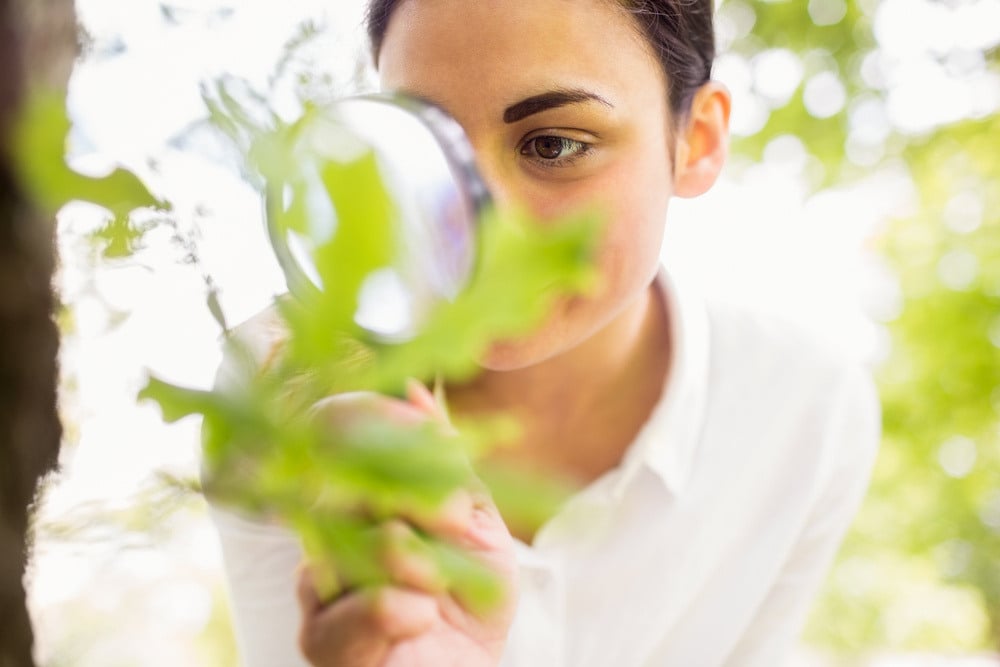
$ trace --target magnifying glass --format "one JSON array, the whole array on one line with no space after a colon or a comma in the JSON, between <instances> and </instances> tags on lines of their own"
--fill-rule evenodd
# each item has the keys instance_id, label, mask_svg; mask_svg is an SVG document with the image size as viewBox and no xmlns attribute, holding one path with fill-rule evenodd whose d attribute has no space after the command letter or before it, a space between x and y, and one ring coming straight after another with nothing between
<instances>
[{"instance_id":1,"label":"magnifying glass","mask_svg":"<svg viewBox=\"0 0 1000 667\"><path fill-rule=\"evenodd\" d=\"M370 275L361 290L355 322L375 338L389 342L408 340L418 332L422 320L437 303L454 298L469 279L477 256L477 220L492 200L475 166L473 149L460 125L438 107L416 98L397 94L378 94L346 98L325 106L310 133L307 154L295 159L343 160L346 153L373 150L383 184L398 214L393 241L395 258L389 266ZM322 186L317 169L315 188L308 188L305 205L309 213L306 233L288 228L280 212L287 210L285 191L277 184L269 184L266 191L266 219L270 241L293 296L325 288L315 268L314 250L337 231L337 203ZM308 165L296 165L309 175Z\"/></svg>"}]
</instances>

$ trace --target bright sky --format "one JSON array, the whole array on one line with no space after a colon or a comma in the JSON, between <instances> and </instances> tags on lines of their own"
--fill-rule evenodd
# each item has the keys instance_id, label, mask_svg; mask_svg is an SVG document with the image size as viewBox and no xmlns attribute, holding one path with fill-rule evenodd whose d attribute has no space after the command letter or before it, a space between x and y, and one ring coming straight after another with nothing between
<instances>
[{"instance_id":1,"label":"bright sky","mask_svg":"<svg viewBox=\"0 0 1000 667\"><path fill-rule=\"evenodd\" d=\"M179 150L174 139L204 116L198 83L224 73L243 76L262 89L282 47L306 16L328 27L327 38L306 53L346 91L360 37L360 4L355 0L245 0L237 5L217 0L176 0L167 19L156 0L77 0L79 17L92 38L91 50L71 82L70 108L76 127L71 149L78 166L98 171L120 162L142 173L155 190L178 203L177 219L184 230L197 229L202 265L222 288L222 304L231 323L241 321L266 305L283 283L264 237L257 196L201 141L197 152ZM178 264L179 253L162 233L152 238L142 266L94 268L84 257L82 235L101 221L93 209L76 204L60 215L63 299L72 304L77 330L64 341L63 366L68 385L63 406L71 440L64 450L64 476L50 494L40 517L49 522L90 501L123 507L155 469L196 474L197 425L190 421L166 428L153 407L134 403L146 369L178 383L207 387L218 361L217 329L203 305L205 292L199 272ZM767 159L739 180L726 179L706 198L674 202L663 256L671 270L707 293L787 314L822 332L858 356L873 360L885 349L882 335L865 314L888 318L898 306L891 281L864 244L883 219L910 206L910 186L902 171L887 169L858 186L809 196L802 179L809 160L800 141L787 136L768 147ZM191 521L163 545L122 555L112 544L69 545L41 538L30 592L42 656L50 657L79 641L65 620L73 611L114 629L120 655L142 656L143 666L197 664L190 645L207 620L218 582L218 554L208 525ZM861 104L851 110L853 149L862 162L893 126L911 132L1000 107L1000 78L973 57L971 49L1000 42L1000 0L980 0L957 4L915 0L885 0L877 13L876 30L882 47L865 71L891 88L887 104ZM735 93L734 129L745 134L760 126L765 106L785 100L802 78L802 66L792 54L774 49L748 63L731 55L721 57L717 74ZM836 77L815 77L807 83L807 99L817 115L835 113L845 103ZM720 41L752 29L739 0L720 3ZM112 665L100 648L73 665ZM292 76L276 87L290 114ZM114 327L116 310L130 315ZM165 623L150 630L150 618Z\"/></svg>"}]
</instances>

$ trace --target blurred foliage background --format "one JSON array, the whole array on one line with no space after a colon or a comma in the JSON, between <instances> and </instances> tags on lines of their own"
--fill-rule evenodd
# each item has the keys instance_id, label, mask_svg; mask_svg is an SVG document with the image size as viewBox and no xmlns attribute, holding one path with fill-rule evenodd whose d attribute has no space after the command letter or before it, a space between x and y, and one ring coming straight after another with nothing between
<instances>
[{"instance_id":1,"label":"blurred foliage background","mask_svg":"<svg viewBox=\"0 0 1000 667\"><path fill-rule=\"evenodd\" d=\"M877 649L951 651L995 650L1000 643L1000 115L996 112L1000 95L1000 14L996 2L948 0L812 0L799 2L726 0L718 8L723 52L738 57L748 69L759 105L754 131L734 142L736 156L754 162L792 136L808 155L807 172L814 187L844 186L889 171L906 176L911 190L909 209L886 221L874 240L899 285L896 300L872 313L890 333L877 374L884 408L884 439L870 491L815 610L807 632L808 641L846 655ZM778 85L768 81L769 73L789 72Z\"/></svg>"},{"instance_id":2,"label":"blurred foliage background","mask_svg":"<svg viewBox=\"0 0 1000 667\"><path fill-rule=\"evenodd\" d=\"M882 295L867 305L880 333L875 362L884 407L884 440L870 491L815 607L806 631L807 642L829 656L821 664L873 664L875 652L996 652L1000 641L1000 139L1000 0L717 0L718 76L732 89L735 101L733 154L728 178L737 182L763 161L791 161L817 200L824 192L858 190L878 200L883 183L904 200L869 233L871 249L884 264ZM155 478L132 488L111 505L81 505L55 487L39 519L34 613L45 665L236 664L227 612L203 505L195 496L176 496L178 485ZM322 45L357 32L355 25L325 26L305 21L282 50L268 85L294 90L299 99L318 99L371 86L372 76L354 43L332 51ZM95 311L113 349L117 330L140 301L112 297L88 271L99 262L93 243L66 234L61 241L64 274L77 273L77 287L63 291L64 358L84 355L80 332L94 332ZM181 201L171 222L152 231L147 243L172 242L175 251L161 257L138 254L140 263L203 295L209 272L225 286L226 268L215 265L198 229L213 212ZM86 455L74 442L87 415L79 397L95 387L69 362L62 397L69 457ZM238 21L241 9L205 9L179 1L159 3L158 20L171 27L199 20L208 30ZM88 11L81 11L84 58L109 58L127 48L88 25ZM116 453L115 467L104 472L109 487L138 468ZM197 143L198 125L167 139L179 151ZM196 442L193 426L181 425L158 439ZM131 155L136 172L155 176L157 164ZM170 646L153 656L148 648L169 626ZM190 360L165 356L159 365L175 369ZM191 462L163 467L189 478ZM67 575L91 571L92 589ZM194 274L170 273L177 263L196 265ZM151 93L163 97L177 93L159 81ZM177 49L177 68L198 54ZM225 188L204 195L206 202L224 198ZM131 279L142 289L146 273L132 271ZM350 60L348 67L330 68L332 57ZM147 629L151 615L164 620L161 628ZM127 375L120 383L137 390L138 380ZM106 589L99 604L85 592ZM126 362L133 358L120 346L113 352ZM109 425L96 437L119 437ZM126 637L128 647L101 637ZM143 413L146 427L159 417Z\"/></svg>"}]
</instances>

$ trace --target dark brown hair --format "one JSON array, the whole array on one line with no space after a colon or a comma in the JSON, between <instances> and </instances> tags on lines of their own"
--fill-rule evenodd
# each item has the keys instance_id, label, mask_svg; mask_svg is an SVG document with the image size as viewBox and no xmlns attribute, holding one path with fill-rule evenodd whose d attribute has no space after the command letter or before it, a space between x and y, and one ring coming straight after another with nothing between
<instances>
[{"instance_id":1,"label":"dark brown hair","mask_svg":"<svg viewBox=\"0 0 1000 667\"><path fill-rule=\"evenodd\" d=\"M631 14L642 34L654 51L666 76L670 107L676 119L686 115L693 97L699 87L710 80L715 51L712 0L614 0ZM376 63L391 15L401 0L369 0L366 23Z\"/></svg>"}]
</instances>

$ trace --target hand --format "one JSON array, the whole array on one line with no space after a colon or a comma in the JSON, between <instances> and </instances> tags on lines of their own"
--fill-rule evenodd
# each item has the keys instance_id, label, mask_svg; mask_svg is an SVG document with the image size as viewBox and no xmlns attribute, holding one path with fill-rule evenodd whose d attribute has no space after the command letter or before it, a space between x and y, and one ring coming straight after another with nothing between
<instances>
[{"instance_id":1,"label":"hand","mask_svg":"<svg viewBox=\"0 0 1000 667\"><path fill-rule=\"evenodd\" d=\"M300 572L298 591L302 620L299 642L302 652L315 667L494 667L499 663L516 605L516 565L512 538L495 506L486 495L461 490L434 515L397 517L378 526L383 562L392 584L374 589L350 590L326 604L318 596L310 571L306 568ZM480 561L496 576L503 588L502 602L489 610L479 610L452 591L426 553L422 554L417 529L459 548ZM428 419L445 420L444 413L424 386L414 383L409 387L408 403L364 394L332 399L329 404L319 406L327 418L340 423L361 411L374 410L394 421L417 423Z\"/></svg>"}]
</instances>

